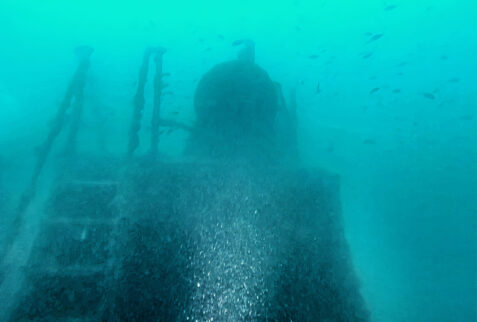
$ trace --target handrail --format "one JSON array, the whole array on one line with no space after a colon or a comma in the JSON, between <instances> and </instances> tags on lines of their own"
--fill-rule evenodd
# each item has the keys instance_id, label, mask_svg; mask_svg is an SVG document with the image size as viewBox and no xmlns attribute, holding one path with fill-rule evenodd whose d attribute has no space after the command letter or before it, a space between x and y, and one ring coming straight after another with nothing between
<instances>
[{"instance_id":1,"label":"handrail","mask_svg":"<svg viewBox=\"0 0 477 322\"><path fill-rule=\"evenodd\" d=\"M82 103L82 92L85 81L86 73L90 64L90 57L93 52L93 48L88 46L79 46L75 51L79 59L78 66L68 86L63 99L57 111L49 132L45 141L37 150L37 161L29 184L27 188L20 198L14 217L12 228L7 237L4 246L3 252L1 255L3 259L15 240L19 232L23 222L25 212L36 194L36 188L39 177L43 169L47 159L52 149L54 142L63 129L65 122L65 117L66 113L69 109L74 98L79 99L76 104ZM75 137L77 129L71 130L70 137ZM76 106L77 109L82 106Z\"/></svg>"},{"instance_id":2,"label":"handrail","mask_svg":"<svg viewBox=\"0 0 477 322\"><path fill-rule=\"evenodd\" d=\"M150 149L151 157L157 157L158 151L159 134L160 118L160 114L161 98L162 90L165 86L162 80L163 76L162 70L163 64L163 56L166 50L160 47L156 49L155 60L156 69L154 83L154 93L153 110L151 124L151 143Z\"/></svg>"}]
</instances>

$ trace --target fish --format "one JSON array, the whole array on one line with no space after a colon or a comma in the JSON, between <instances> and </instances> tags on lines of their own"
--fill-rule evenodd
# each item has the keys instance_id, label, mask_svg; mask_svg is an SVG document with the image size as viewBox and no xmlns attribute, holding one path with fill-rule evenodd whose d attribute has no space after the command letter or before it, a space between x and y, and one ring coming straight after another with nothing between
<instances>
[{"instance_id":1,"label":"fish","mask_svg":"<svg viewBox=\"0 0 477 322\"><path fill-rule=\"evenodd\" d=\"M401 90L399 89L394 89L392 92L395 94L397 94L401 92Z\"/></svg>"},{"instance_id":2,"label":"fish","mask_svg":"<svg viewBox=\"0 0 477 322\"><path fill-rule=\"evenodd\" d=\"M373 145L377 143L376 142L374 139L370 138L363 140L363 144L369 145Z\"/></svg>"},{"instance_id":3,"label":"fish","mask_svg":"<svg viewBox=\"0 0 477 322\"><path fill-rule=\"evenodd\" d=\"M379 91L381 89L377 87L375 88L373 88L370 92L370 94L373 94Z\"/></svg>"},{"instance_id":4,"label":"fish","mask_svg":"<svg viewBox=\"0 0 477 322\"><path fill-rule=\"evenodd\" d=\"M90 56L94 51L94 50L91 46L83 45L79 45L81 46L77 46L74 51L77 56L81 58L86 58Z\"/></svg>"},{"instance_id":5,"label":"fish","mask_svg":"<svg viewBox=\"0 0 477 322\"><path fill-rule=\"evenodd\" d=\"M474 116L470 114L468 114L460 116L460 120L469 121L474 119Z\"/></svg>"},{"instance_id":6,"label":"fish","mask_svg":"<svg viewBox=\"0 0 477 322\"><path fill-rule=\"evenodd\" d=\"M217 36L219 40L224 40L225 39L223 35L221 34L220 34Z\"/></svg>"},{"instance_id":7,"label":"fish","mask_svg":"<svg viewBox=\"0 0 477 322\"><path fill-rule=\"evenodd\" d=\"M317 94L321 93L320 84L318 81L316 88L316 92Z\"/></svg>"},{"instance_id":8,"label":"fish","mask_svg":"<svg viewBox=\"0 0 477 322\"><path fill-rule=\"evenodd\" d=\"M387 5L384 10L386 11L390 11L396 9L397 7L397 5L394 5L390 4L392 5Z\"/></svg>"},{"instance_id":9,"label":"fish","mask_svg":"<svg viewBox=\"0 0 477 322\"><path fill-rule=\"evenodd\" d=\"M244 43L244 40L242 39L238 40L235 40L232 44L232 46L238 46Z\"/></svg>"},{"instance_id":10,"label":"fish","mask_svg":"<svg viewBox=\"0 0 477 322\"><path fill-rule=\"evenodd\" d=\"M433 100L435 99L435 95L431 93L425 92L426 93L422 93L422 96L428 99Z\"/></svg>"},{"instance_id":11,"label":"fish","mask_svg":"<svg viewBox=\"0 0 477 322\"><path fill-rule=\"evenodd\" d=\"M366 59L370 58L373 54L374 53L371 52L363 54L362 58L365 59Z\"/></svg>"},{"instance_id":12,"label":"fish","mask_svg":"<svg viewBox=\"0 0 477 322\"><path fill-rule=\"evenodd\" d=\"M311 56L310 54L309 59L313 59L313 60L318 58L318 55L314 54L312 55Z\"/></svg>"},{"instance_id":13,"label":"fish","mask_svg":"<svg viewBox=\"0 0 477 322\"><path fill-rule=\"evenodd\" d=\"M456 77L449 79L450 84L451 83L455 83L453 84L458 83L460 82L460 79Z\"/></svg>"},{"instance_id":14,"label":"fish","mask_svg":"<svg viewBox=\"0 0 477 322\"><path fill-rule=\"evenodd\" d=\"M369 43L373 42L378 40L384 36L383 34L376 34L370 38L368 42Z\"/></svg>"}]
</instances>

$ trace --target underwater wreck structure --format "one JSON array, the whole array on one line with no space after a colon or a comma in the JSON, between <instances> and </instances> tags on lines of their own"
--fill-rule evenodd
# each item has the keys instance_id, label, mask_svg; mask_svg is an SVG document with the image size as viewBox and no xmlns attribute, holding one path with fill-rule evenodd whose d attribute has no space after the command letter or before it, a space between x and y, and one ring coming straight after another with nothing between
<instances>
[{"instance_id":1,"label":"underwater wreck structure","mask_svg":"<svg viewBox=\"0 0 477 322\"><path fill-rule=\"evenodd\" d=\"M247 320L296 321L368 321L369 315L362 299L344 234L339 195L339 177L324 171L304 168L299 165L296 143L296 126L293 114L293 102L285 104L280 88L248 55L217 65L204 75L197 86L194 100L197 122L190 132L182 161L169 162L157 155L158 126L175 126L159 118L163 50L146 50L139 77L127 159L122 160L106 157L87 157L77 153L59 170L44 209L44 214L29 255L27 267L23 269L24 281L13 294L8 316L10 320L69 321L239 321ZM144 87L150 57L155 57L156 69L153 125L150 156L135 157L134 152L139 143L137 135L144 106Z\"/></svg>"}]
</instances>

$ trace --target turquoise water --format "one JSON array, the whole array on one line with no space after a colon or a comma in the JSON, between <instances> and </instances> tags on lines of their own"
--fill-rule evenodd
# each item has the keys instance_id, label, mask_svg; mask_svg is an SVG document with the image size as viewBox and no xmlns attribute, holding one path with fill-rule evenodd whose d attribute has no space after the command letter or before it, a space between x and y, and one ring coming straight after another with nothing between
<instances>
[{"instance_id":1,"label":"turquoise water","mask_svg":"<svg viewBox=\"0 0 477 322\"><path fill-rule=\"evenodd\" d=\"M477 65L477 4L471 0L411 1L203 1L137 2L57 1L3 1L0 5L0 209L22 189L33 166L35 148L43 139L76 65L74 47L87 43L94 48L85 95L85 113L80 143L81 149L120 154L124 152L138 70L145 47L153 45L165 46L164 71L170 73L162 110L163 115L187 124L195 122L192 101L197 80L217 63L235 58L238 49L232 45L235 40L249 38L255 40L256 62L267 70L272 79L281 83L287 98L293 88L297 91L299 148L302 160L308 165L340 173L346 233L365 299L375 321L477 321L477 98L475 89ZM186 133L177 131L161 138L160 151L173 158L181 154ZM9 230L9 217L1 218L4 230ZM148 87L146 97L153 95Z\"/></svg>"}]
</instances>

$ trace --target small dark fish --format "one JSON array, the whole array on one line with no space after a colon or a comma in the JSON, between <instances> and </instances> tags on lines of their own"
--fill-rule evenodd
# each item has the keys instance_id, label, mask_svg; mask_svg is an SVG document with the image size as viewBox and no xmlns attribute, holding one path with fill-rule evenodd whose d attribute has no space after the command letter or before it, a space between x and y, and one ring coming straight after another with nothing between
<instances>
[{"instance_id":1,"label":"small dark fish","mask_svg":"<svg viewBox=\"0 0 477 322\"><path fill-rule=\"evenodd\" d=\"M451 83L455 83L453 84L458 83L460 82L460 79L456 77L452 78L448 81Z\"/></svg>"},{"instance_id":2,"label":"small dark fish","mask_svg":"<svg viewBox=\"0 0 477 322\"><path fill-rule=\"evenodd\" d=\"M301 31L303 29L299 26L295 26L295 30L297 31Z\"/></svg>"},{"instance_id":3,"label":"small dark fish","mask_svg":"<svg viewBox=\"0 0 477 322\"><path fill-rule=\"evenodd\" d=\"M370 43L378 40L383 37L383 34L377 34L373 36L369 39L368 43Z\"/></svg>"},{"instance_id":4,"label":"small dark fish","mask_svg":"<svg viewBox=\"0 0 477 322\"><path fill-rule=\"evenodd\" d=\"M376 142L374 139L371 138L363 140L363 144L369 145L373 145L377 143Z\"/></svg>"},{"instance_id":5,"label":"small dark fish","mask_svg":"<svg viewBox=\"0 0 477 322\"><path fill-rule=\"evenodd\" d=\"M212 48L211 47L207 47L204 51L204 52L208 52L211 51Z\"/></svg>"},{"instance_id":6,"label":"small dark fish","mask_svg":"<svg viewBox=\"0 0 477 322\"><path fill-rule=\"evenodd\" d=\"M448 60L448 56L446 55L442 55L441 58L441 60Z\"/></svg>"},{"instance_id":7,"label":"small dark fish","mask_svg":"<svg viewBox=\"0 0 477 322\"><path fill-rule=\"evenodd\" d=\"M76 47L74 51L77 56L81 58L86 58L90 56L94 51L94 49L90 46L85 45L81 45L81 46Z\"/></svg>"},{"instance_id":8,"label":"small dark fish","mask_svg":"<svg viewBox=\"0 0 477 322\"><path fill-rule=\"evenodd\" d=\"M332 145L330 145L325 149L327 153L331 153L334 152L334 146Z\"/></svg>"},{"instance_id":9,"label":"small dark fish","mask_svg":"<svg viewBox=\"0 0 477 322\"><path fill-rule=\"evenodd\" d=\"M321 83L317 83L316 89L316 93L318 94L321 93L320 84Z\"/></svg>"},{"instance_id":10,"label":"small dark fish","mask_svg":"<svg viewBox=\"0 0 477 322\"><path fill-rule=\"evenodd\" d=\"M422 96L428 99L433 100L435 99L435 95L431 93L425 92L427 93L422 93Z\"/></svg>"},{"instance_id":11,"label":"small dark fish","mask_svg":"<svg viewBox=\"0 0 477 322\"><path fill-rule=\"evenodd\" d=\"M407 62L404 61L400 63L396 66L399 67L403 67L407 65Z\"/></svg>"},{"instance_id":12,"label":"small dark fish","mask_svg":"<svg viewBox=\"0 0 477 322\"><path fill-rule=\"evenodd\" d=\"M172 133L176 128L169 128L166 132L165 134L168 135Z\"/></svg>"},{"instance_id":13,"label":"small dark fish","mask_svg":"<svg viewBox=\"0 0 477 322\"><path fill-rule=\"evenodd\" d=\"M163 77L167 77L171 75L169 72L165 72L167 73L162 73L162 75Z\"/></svg>"},{"instance_id":14,"label":"small dark fish","mask_svg":"<svg viewBox=\"0 0 477 322\"><path fill-rule=\"evenodd\" d=\"M460 116L460 119L465 121L469 121L474 119L474 116L470 114L468 114Z\"/></svg>"},{"instance_id":15,"label":"small dark fish","mask_svg":"<svg viewBox=\"0 0 477 322\"><path fill-rule=\"evenodd\" d=\"M363 59L367 59L371 57L373 54L374 53L370 52L365 54L362 56Z\"/></svg>"},{"instance_id":16,"label":"small dark fish","mask_svg":"<svg viewBox=\"0 0 477 322\"><path fill-rule=\"evenodd\" d=\"M217 36L219 40L224 40L225 39L223 35L221 34L220 34Z\"/></svg>"},{"instance_id":17,"label":"small dark fish","mask_svg":"<svg viewBox=\"0 0 477 322\"><path fill-rule=\"evenodd\" d=\"M397 5L390 5L386 6L384 10L386 11L390 11L396 9L397 7Z\"/></svg>"},{"instance_id":18,"label":"small dark fish","mask_svg":"<svg viewBox=\"0 0 477 322\"><path fill-rule=\"evenodd\" d=\"M300 83L302 85L304 85L305 81L304 83L304 80L301 80Z\"/></svg>"},{"instance_id":19,"label":"small dark fish","mask_svg":"<svg viewBox=\"0 0 477 322\"><path fill-rule=\"evenodd\" d=\"M165 91L167 92L164 92L161 94L165 96L166 95L171 95L175 94L171 91Z\"/></svg>"},{"instance_id":20,"label":"small dark fish","mask_svg":"<svg viewBox=\"0 0 477 322\"><path fill-rule=\"evenodd\" d=\"M313 60L318 58L318 55L314 54L312 55L311 56L310 54L309 59L312 59Z\"/></svg>"},{"instance_id":21,"label":"small dark fish","mask_svg":"<svg viewBox=\"0 0 477 322\"><path fill-rule=\"evenodd\" d=\"M180 112L178 111L172 111L171 113L172 115L176 115Z\"/></svg>"},{"instance_id":22,"label":"small dark fish","mask_svg":"<svg viewBox=\"0 0 477 322\"><path fill-rule=\"evenodd\" d=\"M244 43L244 40L242 39L238 40L235 40L232 44L232 46L238 46Z\"/></svg>"},{"instance_id":23,"label":"small dark fish","mask_svg":"<svg viewBox=\"0 0 477 322\"><path fill-rule=\"evenodd\" d=\"M381 89L377 87L375 88L373 88L370 92L370 94L373 94L379 91Z\"/></svg>"},{"instance_id":24,"label":"small dark fish","mask_svg":"<svg viewBox=\"0 0 477 322\"><path fill-rule=\"evenodd\" d=\"M365 36L369 36L368 37L372 36L372 33L371 32L367 32L366 31Z\"/></svg>"},{"instance_id":25,"label":"small dark fish","mask_svg":"<svg viewBox=\"0 0 477 322\"><path fill-rule=\"evenodd\" d=\"M394 89L392 92L395 94L398 94L402 91L399 89Z\"/></svg>"}]
</instances>

